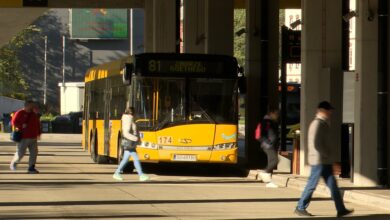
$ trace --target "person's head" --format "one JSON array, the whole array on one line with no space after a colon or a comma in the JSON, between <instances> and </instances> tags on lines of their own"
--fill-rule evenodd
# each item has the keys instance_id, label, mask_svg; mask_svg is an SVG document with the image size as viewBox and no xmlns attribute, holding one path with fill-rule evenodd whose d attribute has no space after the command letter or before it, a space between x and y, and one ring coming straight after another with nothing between
<instances>
[{"instance_id":1,"label":"person's head","mask_svg":"<svg viewBox=\"0 0 390 220\"><path fill-rule=\"evenodd\" d=\"M332 112L334 109L334 107L327 101L323 101L319 103L317 109L317 114L319 114L324 117L328 119L331 117L332 113Z\"/></svg>"},{"instance_id":2,"label":"person's head","mask_svg":"<svg viewBox=\"0 0 390 220\"><path fill-rule=\"evenodd\" d=\"M172 101L170 96L165 96L164 101L164 106L165 108L169 108L172 107Z\"/></svg>"},{"instance_id":3,"label":"person's head","mask_svg":"<svg viewBox=\"0 0 390 220\"><path fill-rule=\"evenodd\" d=\"M29 112L33 111L33 110L35 107L35 102L31 100L26 100L28 101L25 101L24 107L25 111Z\"/></svg>"},{"instance_id":4,"label":"person's head","mask_svg":"<svg viewBox=\"0 0 390 220\"><path fill-rule=\"evenodd\" d=\"M268 114L271 119L275 121L277 121L279 118L279 111L278 109L274 109L272 108L268 110Z\"/></svg>"},{"instance_id":5,"label":"person's head","mask_svg":"<svg viewBox=\"0 0 390 220\"><path fill-rule=\"evenodd\" d=\"M135 111L133 107L127 107L125 110L124 114L128 114L133 116Z\"/></svg>"}]
</instances>

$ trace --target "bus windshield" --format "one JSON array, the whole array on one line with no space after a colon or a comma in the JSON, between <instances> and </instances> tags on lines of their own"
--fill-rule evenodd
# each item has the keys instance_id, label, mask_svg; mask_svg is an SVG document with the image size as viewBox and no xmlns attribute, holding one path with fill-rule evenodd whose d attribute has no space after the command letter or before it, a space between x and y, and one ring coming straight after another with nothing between
<instances>
[{"instance_id":1,"label":"bus windshield","mask_svg":"<svg viewBox=\"0 0 390 220\"><path fill-rule=\"evenodd\" d=\"M237 105L236 101L237 99L236 95L237 95L236 81L232 79L205 79L199 78L197 79L191 79L190 82L189 95L190 103L189 107L190 113L190 117L194 120L201 120L219 124L221 123L228 124L233 124L237 122Z\"/></svg>"},{"instance_id":2,"label":"bus windshield","mask_svg":"<svg viewBox=\"0 0 390 220\"><path fill-rule=\"evenodd\" d=\"M158 130L163 128L180 124L201 123L205 123L218 124L222 123L227 124L233 124L237 123L237 106L236 101L237 89L236 80L230 79L180 78L166 78L136 77L132 82L133 91L132 104L136 109L138 127L143 130Z\"/></svg>"}]
</instances>

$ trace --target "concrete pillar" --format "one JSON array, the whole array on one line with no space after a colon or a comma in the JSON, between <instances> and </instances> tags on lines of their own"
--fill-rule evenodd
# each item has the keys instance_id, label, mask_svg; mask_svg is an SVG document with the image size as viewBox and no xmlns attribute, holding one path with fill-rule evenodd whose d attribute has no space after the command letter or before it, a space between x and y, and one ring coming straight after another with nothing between
<instances>
[{"instance_id":1,"label":"concrete pillar","mask_svg":"<svg viewBox=\"0 0 390 220\"><path fill-rule=\"evenodd\" d=\"M205 0L184 0L183 4L184 10L184 24L183 28L184 36L183 38L184 42L184 53L205 53L206 31L205 26L206 22L205 17Z\"/></svg>"},{"instance_id":2,"label":"concrete pillar","mask_svg":"<svg viewBox=\"0 0 390 220\"><path fill-rule=\"evenodd\" d=\"M184 0L184 53L197 53L216 54L233 55L233 19L234 1L232 0L219 1L211 0Z\"/></svg>"},{"instance_id":3,"label":"concrete pillar","mask_svg":"<svg viewBox=\"0 0 390 220\"><path fill-rule=\"evenodd\" d=\"M176 0L145 0L145 42L145 52L169 52L173 53L176 52Z\"/></svg>"},{"instance_id":4,"label":"concrete pillar","mask_svg":"<svg viewBox=\"0 0 390 220\"><path fill-rule=\"evenodd\" d=\"M254 138L254 131L258 123L266 112L268 106L277 107L278 103L277 91L278 73L278 51L279 37L278 28L279 12L278 1L272 1L246 0L246 44L245 73L247 78L246 113L246 152L249 164L252 168L259 167L263 167L266 163L266 158L260 149L259 144Z\"/></svg>"},{"instance_id":5,"label":"concrete pillar","mask_svg":"<svg viewBox=\"0 0 390 220\"><path fill-rule=\"evenodd\" d=\"M327 100L331 102L336 109L332 116L331 125L332 137L331 139L333 148L332 151L337 156L333 160L340 161L342 111L342 88L343 84L342 65L341 35L342 25L342 1L336 0L319 0L315 1L309 0L302 0L302 16L303 14L301 59L302 65L301 110L301 159L300 163L301 174L308 175L310 170L307 166L307 134L308 128L315 115L317 104L323 100Z\"/></svg>"},{"instance_id":6,"label":"concrete pillar","mask_svg":"<svg viewBox=\"0 0 390 220\"><path fill-rule=\"evenodd\" d=\"M388 183L390 183L390 159L388 159ZM388 115L390 115L390 96L388 96ZM387 147L387 151L388 155L387 158L390 158L390 144ZM390 143L390 133L390 129L388 129L388 143ZM390 71L390 55L388 58L388 68ZM390 44L388 44L388 54L390 54ZM388 83L390 89L390 77L388 77ZM390 33L390 21L388 24L388 29ZM388 117L388 123L390 126L390 117ZM389 9L388 9L390 12L390 5L389 3ZM390 37L390 34L389 35Z\"/></svg>"},{"instance_id":7,"label":"concrete pillar","mask_svg":"<svg viewBox=\"0 0 390 220\"><path fill-rule=\"evenodd\" d=\"M378 26L376 13L378 4L377 0L371 1L357 1L357 11L360 12L356 19L356 72L355 111L354 166L354 183L358 185L369 186L375 186L377 179L377 85L378 59L377 55L378 51ZM369 10L375 13L373 20L367 18Z\"/></svg>"},{"instance_id":8,"label":"concrete pillar","mask_svg":"<svg viewBox=\"0 0 390 220\"><path fill-rule=\"evenodd\" d=\"M205 27L206 31L206 44L205 46L207 54L216 54L233 55L233 25L234 5L234 1L232 0L217 1L213 0L206 0L206 23Z\"/></svg>"},{"instance_id":9,"label":"concrete pillar","mask_svg":"<svg viewBox=\"0 0 390 220\"><path fill-rule=\"evenodd\" d=\"M144 32L145 34L144 27L145 27L144 20L145 15L143 9L130 9L130 55L138 54L144 52Z\"/></svg>"}]
</instances>

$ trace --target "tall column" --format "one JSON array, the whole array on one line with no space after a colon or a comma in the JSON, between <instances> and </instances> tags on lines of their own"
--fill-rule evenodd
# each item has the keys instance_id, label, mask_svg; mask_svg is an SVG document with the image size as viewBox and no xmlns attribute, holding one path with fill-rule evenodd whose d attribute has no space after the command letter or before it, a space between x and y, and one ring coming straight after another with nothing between
<instances>
[{"instance_id":1,"label":"tall column","mask_svg":"<svg viewBox=\"0 0 390 220\"><path fill-rule=\"evenodd\" d=\"M343 84L342 65L341 35L342 27L342 1L336 0L319 0L315 1L307 0L302 0L302 13L303 17L301 58L302 66L301 105L301 168L301 173L307 176L310 169L307 169L307 134L308 128L315 115L317 105L321 100L329 100L336 109L332 115L331 126L331 139L333 148L332 151L336 156L335 161L340 161L342 110L342 88Z\"/></svg>"},{"instance_id":2,"label":"tall column","mask_svg":"<svg viewBox=\"0 0 390 220\"><path fill-rule=\"evenodd\" d=\"M205 53L205 46L206 34L205 23L206 25L205 16L205 0L184 0L183 4L184 10L184 23L183 27L184 35L184 53Z\"/></svg>"},{"instance_id":3,"label":"tall column","mask_svg":"<svg viewBox=\"0 0 390 220\"><path fill-rule=\"evenodd\" d=\"M205 11L206 9L206 23L205 27L206 31L206 43L205 48L207 54L216 54L233 55L233 25L234 5L234 1L232 0L217 1L213 0L206 0Z\"/></svg>"},{"instance_id":4,"label":"tall column","mask_svg":"<svg viewBox=\"0 0 390 220\"><path fill-rule=\"evenodd\" d=\"M174 53L176 50L176 0L145 0L145 42L145 52L169 52Z\"/></svg>"},{"instance_id":5,"label":"tall column","mask_svg":"<svg viewBox=\"0 0 390 220\"><path fill-rule=\"evenodd\" d=\"M246 45L245 72L247 79L246 110L246 150L249 166L253 168L261 167L266 164L266 158L259 147L259 143L254 138L254 131L258 123L266 113L268 106L274 107L278 106L277 86L278 78L278 51L279 37L278 28L279 12L278 1L258 0L246 0Z\"/></svg>"},{"instance_id":6,"label":"tall column","mask_svg":"<svg viewBox=\"0 0 390 220\"><path fill-rule=\"evenodd\" d=\"M358 185L372 186L376 185L377 175L377 89L378 55L377 57L378 39L378 26L376 13L377 11L377 0L371 1L357 1L357 11L361 12L356 19L356 70L355 113L354 162L354 183ZM372 20L368 18L370 12L375 13Z\"/></svg>"},{"instance_id":7,"label":"tall column","mask_svg":"<svg viewBox=\"0 0 390 220\"><path fill-rule=\"evenodd\" d=\"M232 0L219 1L211 0L184 0L184 52L189 53L197 53L216 54L233 55L233 23L234 1Z\"/></svg>"},{"instance_id":8,"label":"tall column","mask_svg":"<svg viewBox=\"0 0 390 220\"><path fill-rule=\"evenodd\" d=\"M388 161L387 159L388 165L387 164L388 169L388 184L390 184L390 143L390 129L388 129L388 133L387 137L388 137L387 155ZM389 114L390 116L390 95L388 95L388 108L387 106L388 114L388 125L390 125L390 119ZM390 70L390 56L386 59L388 59L388 70ZM388 54L390 54L390 45L388 42ZM388 77L388 85L390 89L390 77ZM390 22L388 22L388 29L390 32ZM390 12L390 5L389 3L389 7L388 11ZM388 35L389 37L390 35L390 34Z\"/></svg>"}]
</instances>

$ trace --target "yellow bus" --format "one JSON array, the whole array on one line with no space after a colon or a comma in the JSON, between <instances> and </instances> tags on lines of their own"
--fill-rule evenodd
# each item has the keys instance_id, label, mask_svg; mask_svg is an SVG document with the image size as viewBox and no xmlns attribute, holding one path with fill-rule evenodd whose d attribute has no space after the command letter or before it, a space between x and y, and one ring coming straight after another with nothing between
<instances>
[{"instance_id":1,"label":"yellow bus","mask_svg":"<svg viewBox=\"0 0 390 220\"><path fill-rule=\"evenodd\" d=\"M110 159L120 159L123 152L120 146L121 134L121 116L126 106L133 106L141 141L137 148L137 152L142 162L167 162L214 163L236 164L237 160L238 106L238 71L237 62L234 57L220 55L144 53L94 67L88 70L85 77L85 97L83 123L83 147L90 152L93 161L100 163L106 162Z\"/></svg>"}]
</instances>

